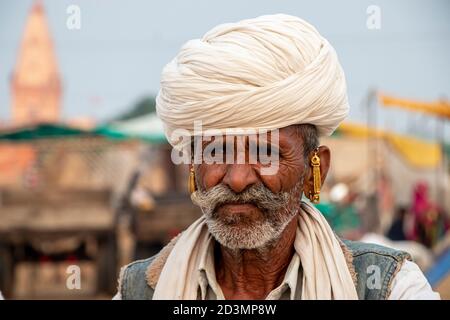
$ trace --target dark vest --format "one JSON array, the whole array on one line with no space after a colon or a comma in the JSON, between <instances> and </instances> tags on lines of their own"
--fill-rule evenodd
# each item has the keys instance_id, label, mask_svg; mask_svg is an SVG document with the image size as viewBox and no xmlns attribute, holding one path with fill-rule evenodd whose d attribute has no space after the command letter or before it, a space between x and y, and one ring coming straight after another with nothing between
<instances>
[{"instance_id":1,"label":"dark vest","mask_svg":"<svg viewBox=\"0 0 450 320\"><path fill-rule=\"evenodd\" d=\"M411 256L407 253L390 248L378 245L346 240L342 241L351 253L353 266L356 273L356 288L359 299L376 300L383 300L389 297L392 281L405 259L411 260ZM152 299L154 289L147 283L146 271L155 258L155 256L147 259L136 261L128 265L123 269L119 285L119 290L123 300L132 299L143 300Z\"/></svg>"}]
</instances>

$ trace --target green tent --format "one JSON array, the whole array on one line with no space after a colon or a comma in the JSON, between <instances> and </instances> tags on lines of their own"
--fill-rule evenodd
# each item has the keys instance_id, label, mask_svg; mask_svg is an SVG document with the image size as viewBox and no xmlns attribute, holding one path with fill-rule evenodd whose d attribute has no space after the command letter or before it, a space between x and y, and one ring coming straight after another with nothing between
<instances>
[{"instance_id":1,"label":"green tent","mask_svg":"<svg viewBox=\"0 0 450 320\"><path fill-rule=\"evenodd\" d=\"M142 116L126 120L116 121L101 126L94 130L94 133L114 139L137 139L152 143L166 143L167 141L165 136L162 122L155 113L151 113Z\"/></svg>"},{"instance_id":2,"label":"green tent","mask_svg":"<svg viewBox=\"0 0 450 320\"><path fill-rule=\"evenodd\" d=\"M68 137L88 135L92 135L92 133L88 131L83 130L70 127L65 125L59 124L39 124L35 125L14 128L12 129L0 130L0 140L19 141L42 139L55 138Z\"/></svg>"},{"instance_id":3,"label":"green tent","mask_svg":"<svg viewBox=\"0 0 450 320\"><path fill-rule=\"evenodd\" d=\"M89 137L102 136L109 139L118 140L139 140L151 143L167 143L161 120L153 113L140 117L121 121L117 121L100 126L91 130L84 130L72 127L62 124L39 124L21 127L0 130L0 140L9 141L26 141L30 140L75 137Z\"/></svg>"}]
</instances>

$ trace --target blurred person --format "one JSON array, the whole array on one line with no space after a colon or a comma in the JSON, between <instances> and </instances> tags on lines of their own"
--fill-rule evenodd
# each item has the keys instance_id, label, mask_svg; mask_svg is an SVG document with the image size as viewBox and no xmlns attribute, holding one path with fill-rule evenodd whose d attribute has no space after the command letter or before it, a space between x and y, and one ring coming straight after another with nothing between
<instances>
[{"instance_id":1,"label":"blurred person","mask_svg":"<svg viewBox=\"0 0 450 320\"><path fill-rule=\"evenodd\" d=\"M200 38L186 43L176 57L163 70L160 91L157 100L157 113L164 123L167 137L178 152L184 140L174 133L181 129L197 139L213 128L221 134L198 145L203 154L216 139L224 137L225 143L216 144L214 155L220 159L230 151L234 156L237 148L225 149L229 141L240 141L246 152L251 152L249 145L256 137L239 134L239 128L278 130L278 142L269 148L277 155L275 172L264 174L267 165L260 161L252 164L246 157L243 163L223 163L219 161L194 163L190 168L191 199L202 209L203 216L175 238L156 256L129 264L121 269L118 292L115 299L438 299L421 272L408 253L377 245L343 240L337 237L321 213L313 205L301 200L303 194L313 202L320 200L320 187L326 178L330 163L330 149L319 145L318 136L330 135L348 113L345 77L333 48L310 24L296 17L285 15L270 15L217 26ZM368 286L368 266L379 267L379 286ZM194 121L202 120L202 131L194 131ZM258 150L268 142L256 135ZM275 133L268 138L270 146ZM236 134L230 137L226 129Z\"/></svg>"},{"instance_id":2,"label":"blurred person","mask_svg":"<svg viewBox=\"0 0 450 320\"><path fill-rule=\"evenodd\" d=\"M406 216L408 212L407 208L402 206L402 207L397 208L395 217L387 233L387 237L392 240L395 241L403 241L407 239L406 237L405 230L405 224Z\"/></svg>"},{"instance_id":3,"label":"blurred person","mask_svg":"<svg viewBox=\"0 0 450 320\"><path fill-rule=\"evenodd\" d=\"M354 202L357 197L356 193L350 191L350 188L344 183L337 183L330 189L328 201L326 200L314 205L322 214L330 225L333 230L338 236L351 240L358 240L362 235L362 225L358 210L354 204Z\"/></svg>"},{"instance_id":4,"label":"blurred person","mask_svg":"<svg viewBox=\"0 0 450 320\"><path fill-rule=\"evenodd\" d=\"M437 204L433 203L429 197L428 190L428 185L424 182L418 182L414 189L412 210L414 218L412 231L409 236L410 239L421 243L430 248L432 248L439 240L443 238L449 227L448 221L442 211Z\"/></svg>"},{"instance_id":5,"label":"blurred person","mask_svg":"<svg viewBox=\"0 0 450 320\"><path fill-rule=\"evenodd\" d=\"M361 238L361 220L354 204L357 194L351 191L349 187L344 183L338 183L331 188L329 196L329 202L316 204L316 208L323 214L334 231L340 236L347 239L354 240Z\"/></svg>"},{"instance_id":6,"label":"blurred person","mask_svg":"<svg viewBox=\"0 0 450 320\"><path fill-rule=\"evenodd\" d=\"M428 185L424 182L420 182L416 184L413 193L413 199L412 210L414 218L413 227L409 236L410 239L421 243L426 245L426 239L424 239L425 233L427 226L423 225L426 216L429 211L434 207L428 197Z\"/></svg>"}]
</instances>

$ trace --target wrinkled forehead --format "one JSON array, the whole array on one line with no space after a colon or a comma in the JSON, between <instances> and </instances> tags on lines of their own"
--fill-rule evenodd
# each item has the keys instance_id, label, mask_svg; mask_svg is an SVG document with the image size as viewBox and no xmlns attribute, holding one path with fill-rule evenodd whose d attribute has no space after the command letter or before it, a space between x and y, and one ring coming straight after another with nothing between
<instances>
[{"instance_id":1,"label":"wrinkled forehead","mask_svg":"<svg viewBox=\"0 0 450 320\"><path fill-rule=\"evenodd\" d=\"M212 143L216 145L223 144L224 146L237 145L247 145L265 146L282 148L283 147L290 147L294 145L300 148L303 142L301 136L298 132L296 124L283 128L271 130L258 130L246 129L241 132L223 133L212 134L207 132L192 137L192 146L200 145L204 148Z\"/></svg>"}]
</instances>

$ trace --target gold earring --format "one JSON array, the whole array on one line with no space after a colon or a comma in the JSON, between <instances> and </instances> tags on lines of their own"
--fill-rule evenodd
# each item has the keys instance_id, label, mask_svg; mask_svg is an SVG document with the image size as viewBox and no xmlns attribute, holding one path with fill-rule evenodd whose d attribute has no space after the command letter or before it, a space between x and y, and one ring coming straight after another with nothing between
<instances>
[{"instance_id":1,"label":"gold earring","mask_svg":"<svg viewBox=\"0 0 450 320\"><path fill-rule=\"evenodd\" d=\"M194 168L192 167L191 166L189 176L188 189L191 194L196 191L195 175Z\"/></svg>"},{"instance_id":2,"label":"gold earring","mask_svg":"<svg viewBox=\"0 0 450 320\"><path fill-rule=\"evenodd\" d=\"M319 148L315 149L313 157L311 159L311 164L313 172L313 194L310 190L309 195L309 197L312 203L319 203L320 199L321 180L320 169L320 158L318 155L318 149Z\"/></svg>"}]
</instances>

